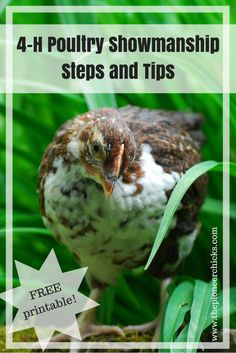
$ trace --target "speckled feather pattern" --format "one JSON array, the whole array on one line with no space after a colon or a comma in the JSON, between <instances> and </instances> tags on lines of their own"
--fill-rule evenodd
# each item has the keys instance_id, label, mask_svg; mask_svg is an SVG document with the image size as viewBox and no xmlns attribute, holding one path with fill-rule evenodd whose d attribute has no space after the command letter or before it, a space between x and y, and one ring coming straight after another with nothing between
<instances>
[{"instance_id":1,"label":"speckled feather pattern","mask_svg":"<svg viewBox=\"0 0 236 353\"><path fill-rule=\"evenodd\" d=\"M203 140L198 128L201 119L200 115L190 115L143 109L129 106L116 111L103 109L85 114L68 121L59 129L44 155L39 172L39 193L40 207L45 224L61 242L65 244L75 255L82 266L88 266L90 272L95 279L102 283L113 283L124 268L134 268L143 264L147 259L155 237L157 228L172 190L183 173L192 165L200 160L198 149ZM174 219L169 235L163 242L153 266L153 272L161 278L176 270L182 259L189 254L198 231L197 214L205 196L206 178L202 177L193 185ZM85 170L83 164L90 163L88 155L83 152L84 141L93 140L95 135L107 146L104 167L107 173L116 156L116 147L120 141L125 145L120 174L110 198L106 198L101 186L92 172L88 175L89 167Z\"/></svg>"}]
</instances>

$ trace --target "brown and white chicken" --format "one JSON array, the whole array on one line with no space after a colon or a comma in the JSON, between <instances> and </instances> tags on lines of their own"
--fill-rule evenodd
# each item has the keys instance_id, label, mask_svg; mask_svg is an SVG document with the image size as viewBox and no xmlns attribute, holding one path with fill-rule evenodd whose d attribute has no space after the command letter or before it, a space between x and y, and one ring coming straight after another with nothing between
<instances>
[{"instance_id":1,"label":"brown and white chicken","mask_svg":"<svg viewBox=\"0 0 236 353\"><path fill-rule=\"evenodd\" d=\"M97 301L106 286L115 282L123 269L131 269L145 264L153 244L156 232L172 190L183 174L193 165L200 161L199 148L202 142L202 134L198 129L202 118L200 114L182 113L145 109L133 106L116 109L106 108L88 112L68 121L60 127L44 155L40 166L38 187L40 208L45 225L52 231L54 235L74 253L81 266L87 266L89 272L88 281L91 288L91 297ZM199 229L198 214L205 196L207 180L204 175L192 185L183 199L172 224L168 235L163 242L151 267L152 274L164 279L175 273L182 260L190 253ZM121 328L114 326L96 325L94 309L80 316L80 327L83 337L103 333L112 333L123 334ZM147 330L159 324L157 319L148 324L133 328L143 330Z\"/></svg>"}]
</instances>

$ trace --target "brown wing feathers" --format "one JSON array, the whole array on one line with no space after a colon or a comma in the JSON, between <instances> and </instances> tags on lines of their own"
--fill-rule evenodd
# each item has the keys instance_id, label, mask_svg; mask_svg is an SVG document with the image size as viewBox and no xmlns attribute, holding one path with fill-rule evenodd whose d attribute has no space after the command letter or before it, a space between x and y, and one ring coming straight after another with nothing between
<instances>
[{"instance_id":1,"label":"brown wing feathers","mask_svg":"<svg viewBox=\"0 0 236 353\"><path fill-rule=\"evenodd\" d=\"M201 114L184 113L179 113L160 110L152 110L139 108L139 107L128 106L120 109L121 117L126 121L134 135L139 147L143 142L149 144L152 149L152 154L156 162L163 167L166 172L170 173L174 171L180 173L185 172L193 165L200 162L201 158L199 153L199 149L204 140L203 133L199 130L203 117ZM151 266L150 271L154 274L160 277L165 277L170 275L175 269L174 265L178 260L179 255L178 244L178 240L183 236L189 234L199 227L197 219L200 208L205 198L207 186L207 175L203 175L194 182L185 195L181 203L181 209L176 213L177 219L175 228L171 230L168 236L163 242Z\"/></svg>"}]
</instances>

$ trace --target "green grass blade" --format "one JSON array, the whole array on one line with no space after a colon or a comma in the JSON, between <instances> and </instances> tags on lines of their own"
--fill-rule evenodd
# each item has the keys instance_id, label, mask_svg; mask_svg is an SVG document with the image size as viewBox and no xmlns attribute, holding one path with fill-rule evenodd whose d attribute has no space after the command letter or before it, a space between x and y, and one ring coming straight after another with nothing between
<instances>
[{"instance_id":1,"label":"green grass blade","mask_svg":"<svg viewBox=\"0 0 236 353\"><path fill-rule=\"evenodd\" d=\"M209 283L207 288L207 284L204 285L207 289L208 293L202 301L205 307L202 306L202 311L203 311L202 315L199 319L199 324L198 322L194 322L195 328L195 335L194 339L196 342L200 340L201 335L204 330L212 324L211 312L212 308L211 307L209 297L211 294L211 283ZM187 324L180 333L175 341L176 342L187 342L189 339L190 329L193 330L193 321L195 321L197 316L200 309L199 307L201 304L201 295L199 295L199 288L197 293L197 290L195 286L195 297L193 302L194 306L191 310L191 318L190 323ZM231 299L230 303L229 312L226 312L223 306L223 291L220 292L217 299L218 301L217 320L220 320L225 315L231 315L236 313L236 302L232 298L236 298L236 288L230 288L230 295ZM208 312L206 309L207 305L209 305ZM203 288L203 282L201 282L202 290ZM195 349L190 351L195 353ZM185 352L185 350L180 350L180 352ZM199 282L197 286L199 287ZM207 315L204 314L207 312Z\"/></svg>"},{"instance_id":2,"label":"green grass blade","mask_svg":"<svg viewBox=\"0 0 236 353\"><path fill-rule=\"evenodd\" d=\"M189 325L187 337L187 341L190 346L189 352L196 352L196 348L191 348L191 342L199 342L202 333L204 329L208 314L209 308L211 304L210 300L212 293L212 287L211 283L206 283L202 281L196 280L194 290L193 301L191 309L191 317Z\"/></svg>"},{"instance_id":3,"label":"green grass blade","mask_svg":"<svg viewBox=\"0 0 236 353\"><path fill-rule=\"evenodd\" d=\"M126 302L130 305L134 307L135 309L139 309L140 308L140 304L137 299L135 295L130 287L127 282L123 274L119 279L119 286L122 290L122 293L125 298Z\"/></svg>"},{"instance_id":4,"label":"green grass blade","mask_svg":"<svg viewBox=\"0 0 236 353\"><path fill-rule=\"evenodd\" d=\"M213 169L218 170L222 170L226 164L220 162L212 161L205 161L195 165L188 170L182 177L177 184L173 191L165 209L164 214L159 227L152 250L148 260L145 267L145 271L149 267L157 252L168 230L174 215L174 214L178 207L184 195L188 189L194 182L196 179L205 173ZM236 163L230 163L230 174L234 176L236 175Z\"/></svg>"},{"instance_id":5,"label":"green grass blade","mask_svg":"<svg viewBox=\"0 0 236 353\"><path fill-rule=\"evenodd\" d=\"M215 199L210 197L208 197L205 202L202 208L202 212L213 214L220 216L223 214L223 205L222 200ZM231 202L230 205L230 218L236 220L236 203Z\"/></svg>"},{"instance_id":6,"label":"green grass blade","mask_svg":"<svg viewBox=\"0 0 236 353\"><path fill-rule=\"evenodd\" d=\"M175 341L176 342L187 342L187 337L189 326L189 322L183 329L180 333ZM186 349L180 349L179 348L178 353L186 353ZM176 353L176 349L171 349L171 353Z\"/></svg>"},{"instance_id":7,"label":"green grass blade","mask_svg":"<svg viewBox=\"0 0 236 353\"><path fill-rule=\"evenodd\" d=\"M48 230L44 228L28 227L16 227L18 228L13 228L13 232L17 234L33 234L31 233L39 234L48 235L52 236L52 233ZM0 229L0 237L5 235L6 229Z\"/></svg>"},{"instance_id":8,"label":"green grass blade","mask_svg":"<svg viewBox=\"0 0 236 353\"><path fill-rule=\"evenodd\" d=\"M103 296L101 302L101 306L100 304L98 313L100 321L108 325L111 324L112 317L113 313L115 298L115 288L111 286L107 288Z\"/></svg>"},{"instance_id":9,"label":"green grass blade","mask_svg":"<svg viewBox=\"0 0 236 353\"><path fill-rule=\"evenodd\" d=\"M175 212L178 208L179 204L185 193L191 185L197 178L211 169L220 164L214 161L207 161L198 164L189 169L183 176L179 181L173 191L165 209L163 217L157 233L155 241L150 255L146 265L145 270L149 267L159 248L168 230Z\"/></svg>"},{"instance_id":10,"label":"green grass blade","mask_svg":"<svg viewBox=\"0 0 236 353\"><path fill-rule=\"evenodd\" d=\"M113 93L109 94L85 94L84 92L84 97L86 102L89 109L96 109L106 107L111 107L115 108L117 107L116 98L114 94Z\"/></svg>"},{"instance_id":11,"label":"green grass blade","mask_svg":"<svg viewBox=\"0 0 236 353\"><path fill-rule=\"evenodd\" d=\"M166 342L170 342L174 340L176 332L181 326L184 320L185 315L191 308L193 297L193 293L194 285L190 282L185 281L178 285L172 294L169 300L166 308L162 325L162 337L161 341Z\"/></svg>"}]
</instances>

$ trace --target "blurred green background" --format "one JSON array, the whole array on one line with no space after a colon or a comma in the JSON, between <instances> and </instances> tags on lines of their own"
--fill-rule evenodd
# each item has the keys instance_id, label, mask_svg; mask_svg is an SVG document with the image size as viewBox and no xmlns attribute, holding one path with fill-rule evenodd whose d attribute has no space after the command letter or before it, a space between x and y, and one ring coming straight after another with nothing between
<instances>
[{"instance_id":1,"label":"blurred green background","mask_svg":"<svg viewBox=\"0 0 236 353\"><path fill-rule=\"evenodd\" d=\"M101 95L65 94L14 94L13 129L13 195L14 211L13 215L14 231L14 259L25 263L38 269L53 246L64 271L76 268L77 264L72 256L66 248L58 245L50 233L46 231L42 222L38 207L36 188L37 178L37 170L43 153L58 127L65 121L76 115L93 108L108 106L118 107L130 104L151 108L157 108L180 111L190 111L203 113L205 117L202 128L206 136L206 142L202 150L203 160L213 159L217 161L222 161L222 94L134 94ZM105 323L115 323L130 324L141 323L154 318L159 306L159 281L141 270L124 273L117 285L107 289L99 309L99 317ZM219 234L219 256L222 251L222 177L220 173L210 172L208 196L200 215L202 226L201 231L193 251L183 264L179 274L208 281L210 280L210 268L211 228L217 226ZM28 15L23 13L14 15L14 23L150 23L221 23L222 17L220 13L188 14L183 13L161 15L149 13L142 14L138 13L114 14L111 8L111 13L101 14L32 14ZM3 230L0 234L0 292L5 289L5 236L4 232L5 210L5 95L0 95L0 223ZM231 188L231 284L236 285L235 273L236 269L236 239L233 235L236 225L236 189ZM4 2L9 5L114 5L112 1L80 1L82 2L57 0L53 1L18 0ZM236 95L231 95L230 99L231 139L230 148L232 161L236 163ZM178 1L178 5L231 5L231 20L236 19L236 8L233 1L219 1L207 0L203 1ZM145 5L176 5L176 1L146 1ZM118 5L144 5L133 0L121 0ZM4 323L5 317L4 304L0 301L0 323ZM0 18L2 24L5 20L5 12L3 8ZM222 269L222 258L219 257L219 273ZM236 328L236 319L232 317L231 325ZM14 285L19 284L15 272ZM87 292L86 284L83 284L83 290ZM232 184L236 181L232 179Z\"/></svg>"}]
</instances>

